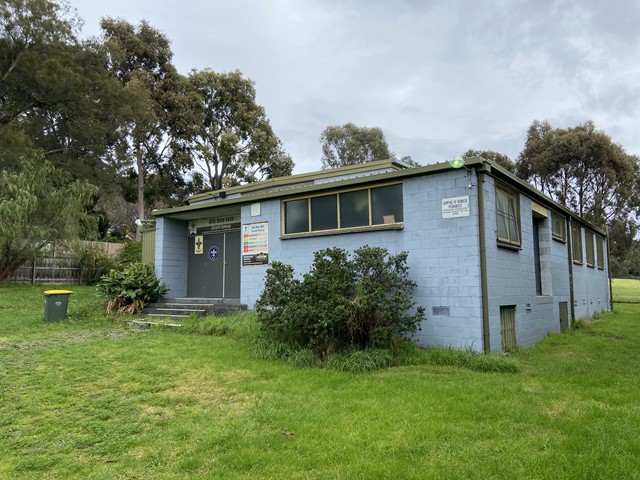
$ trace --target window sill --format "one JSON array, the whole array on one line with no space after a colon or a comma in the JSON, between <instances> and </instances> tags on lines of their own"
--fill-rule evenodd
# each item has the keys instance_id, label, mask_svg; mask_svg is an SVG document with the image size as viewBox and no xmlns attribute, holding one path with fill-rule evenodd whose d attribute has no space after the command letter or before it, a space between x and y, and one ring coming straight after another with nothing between
<instances>
[{"instance_id":1,"label":"window sill","mask_svg":"<svg viewBox=\"0 0 640 480\"><path fill-rule=\"evenodd\" d=\"M502 243L499 241L498 240L497 245L499 248L503 248L509 250L515 251L519 251L521 250L521 246L520 245L516 245L504 243Z\"/></svg>"},{"instance_id":2,"label":"window sill","mask_svg":"<svg viewBox=\"0 0 640 480\"><path fill-rule=\"evenodd\" d=\"M584 264L583 261L581 261L573 260L573 264L578 265L582 265Z\"/></svg>"},{"instance_id":3,"label":"window sill","mask_svg":"<svg viewBox=\"0 0 640 480\"><path fill-rule=\"evenodd\" d=\"M326 236L338 235L356 233L393 230L401 230L405 227L403 222L398 222L391 224L384 224L368 226L356 227L341 229L328 230L309 232L290 234L284 234L279 237L282 240Z\"/></svg>"},{"instance_id":4,"label":"window sill","mask_svg":"<svg viewBox=\"0 0 640 480\"><path fill-rule=\"evenodd\" d=\"M563 243L567 244L566 243L566 238L556 237L557 236L552 236L553 240Z\"/></svg>"}]
</instances>

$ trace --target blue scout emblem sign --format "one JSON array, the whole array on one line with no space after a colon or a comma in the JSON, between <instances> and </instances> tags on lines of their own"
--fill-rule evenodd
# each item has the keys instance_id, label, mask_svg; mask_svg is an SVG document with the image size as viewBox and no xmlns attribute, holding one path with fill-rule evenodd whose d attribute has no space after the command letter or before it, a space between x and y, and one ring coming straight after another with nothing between
<instances>
[{"instance_id":1,"label":"blue scout emblem sign","mask_svg":"<svg viewBox=\"0 0 640 480\"><path fill-rule=\"evenodd\" d=\"M208 255L211 261L215 261L217 260L219 255L219 251L218 247L214 246L213 246L209 249L208 254Z\"/></svg>"}]
</instances>

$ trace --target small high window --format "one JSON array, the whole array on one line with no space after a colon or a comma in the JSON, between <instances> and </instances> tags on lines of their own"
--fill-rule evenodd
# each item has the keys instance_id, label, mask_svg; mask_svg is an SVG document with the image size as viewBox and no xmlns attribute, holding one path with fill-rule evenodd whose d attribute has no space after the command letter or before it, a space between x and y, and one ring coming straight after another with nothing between
<instances>
[{"instance_id":1,"label":"small high window","mask_svg":"<svg viewBox=\"0 0 640 480\"><path fill-rule=\"evenodd\" d=\"M594 234L586 229L585 234L586 258L586 262L587 266L591 267L595 267L595 259L594 238Z\"/></svg>"},{"instance_id":2,"label":"small high window","mask_svg":"<svg viewBox=\"0 0 640 480\"><path fill-rule=\"evenodd\" d=\"M552 210L552 237L557 240L566 241L566 218L555 212Z\"/></svg>"},{"instance_id":3,"label":"small high window","mask_svg":"<svg viewBox=\"0 0 640 480\"><path fill-rule=\"evenodd\" d=\"M604 256L605 256L604 244L604 240L602 236L596 235L597 262L597 267L602 270L605 266Z\"/></svg>"},{"instance_id":4,"label":"small high window","mask_svg":"<svg viewBox=\"0 0 640 480\"><path fill-rule=\"evenodd\" d=\"M572 259L574 263L583 264L582 239L582 230L580 226L576 224L572 223L571 228L571 239L572 255Z\"/></svg>"},{"instance_id":5,"label":"small high window","mask_svg":"<svg viewBox=\"0 0 640 480\"><path fill-rule=\"evenodd\" d=\"M520 234L520 225L519 204L518 195L512 191L496 187L496 211L497 233L497 240L499 245L518 247L521 245Z\"/></svg>"}]
</instances>

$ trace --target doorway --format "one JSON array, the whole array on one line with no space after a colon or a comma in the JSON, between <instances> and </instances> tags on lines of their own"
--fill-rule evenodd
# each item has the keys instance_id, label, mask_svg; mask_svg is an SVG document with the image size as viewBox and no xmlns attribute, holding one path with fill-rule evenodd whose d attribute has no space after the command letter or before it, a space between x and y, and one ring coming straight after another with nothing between
<instances>
[{"instance_id":1,"label":"doorway","mask_svg":"<svg viewBox=\"0 0 640 480\"><path fill-rule=\"evenodd\" d=\"M240 297L241 239L240 230L198 235L189 237L188 276L187 285L187 293L188 297L204 298L235 299Z\"/></svg>"}]
</instances>

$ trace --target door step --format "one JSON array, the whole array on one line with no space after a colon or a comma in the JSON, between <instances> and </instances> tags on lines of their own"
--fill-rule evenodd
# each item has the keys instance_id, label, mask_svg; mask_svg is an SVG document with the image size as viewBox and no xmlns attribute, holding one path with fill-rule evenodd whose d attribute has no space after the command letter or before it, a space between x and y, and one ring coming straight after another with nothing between
<instances>
[{"instance_id":1,"label":"door step","mask_svg":"<svg viewBox=\"0 0 640 480\"><path fill-rule=\"evenodd\" d=\"M157 317L180 318L187 318L194 315L198 316L217 315L215 316L230 315L247 310L247 306L239 303L238 299L221 299L199 298L166 298L161 302L149 303L141 312L142 316Z\"/></svg>"}]
</instances>

